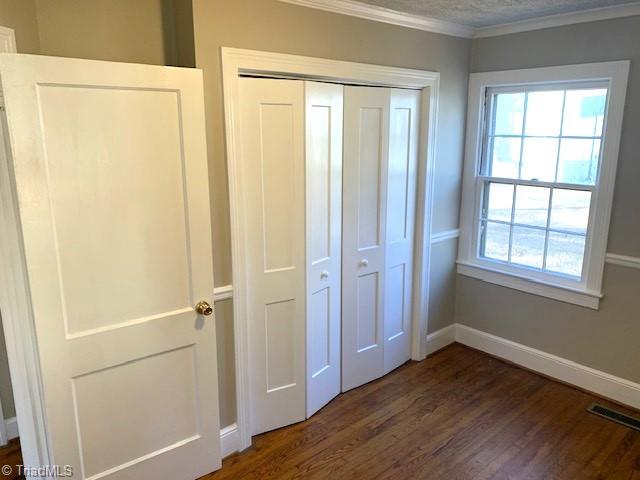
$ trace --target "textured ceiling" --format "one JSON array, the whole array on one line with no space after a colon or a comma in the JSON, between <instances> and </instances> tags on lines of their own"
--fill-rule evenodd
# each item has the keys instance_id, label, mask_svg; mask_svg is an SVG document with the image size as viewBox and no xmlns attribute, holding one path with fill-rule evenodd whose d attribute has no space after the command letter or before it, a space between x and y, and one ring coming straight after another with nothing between
<instances>
[{"instance_id":1,"label":"textured ceiling","mask_svg":"<svg viewBox=\"0 0 640 480\"><path fill-rule=\"evenodd\" d=\"M481 27L523 20L550 15L572 12L594 8L633 3L629 0L358 0L359 2L382 7L406 13L435 18L476 27Z\"/></svg>"}]
</instances>

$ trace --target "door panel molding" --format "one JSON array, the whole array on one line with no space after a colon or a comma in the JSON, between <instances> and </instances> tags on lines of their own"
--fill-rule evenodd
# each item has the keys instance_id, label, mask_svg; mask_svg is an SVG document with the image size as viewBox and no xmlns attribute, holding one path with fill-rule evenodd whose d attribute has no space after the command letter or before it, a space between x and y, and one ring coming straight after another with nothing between
<instances>
[{"instance_id":1,"label":"door panel molding","mask_svg":"<svg viewBox=\"0 0 640 480\"><path fill-rule=\"evenodd\" d=\"M247 309L247 291L249 283L242 226L245 222L243 193L240 188L241 172L239 168L240 138L238 83L240 76L245 75L325 81L363 85L397 87L421 90L420 147L418 174L418 196L416 218L416 248L414 276L414 308L412 318L412 359L419 360L425 358L428 315L429 271L432 208L437 116L440 74L434 72L275 53L229 48L222 48L223 89L224 99L226 146L230 203L232 262L234 285L234 322L237 410L237 420L241 450L251 446L249 386L249 357Z\"/></svg>"}]
</instances>

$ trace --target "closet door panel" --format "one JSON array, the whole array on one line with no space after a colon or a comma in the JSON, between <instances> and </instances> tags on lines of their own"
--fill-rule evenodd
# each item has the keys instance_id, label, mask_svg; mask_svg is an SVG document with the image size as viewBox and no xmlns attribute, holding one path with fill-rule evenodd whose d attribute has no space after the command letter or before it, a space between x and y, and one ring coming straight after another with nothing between
<instances>
[{"instance_id":1,"label":"closet door panel","mask_svg":"<svg viewBox=\"0 0 640 480\"><path fill-rule=\"evenodd\" d=\"M384 88L362 87L345 87L344 159L343 172L343 295L342 318L343 340L342 351L343 367L342 390L345 391L368 382L382 375L384 365L383 348L384 336L383 311L385 266L386 210L387 189L389 112L390 90Z\"/></svg>"},{"instance_id":2,"label":"closet door panel","mask_svg":"<svg viewBox=\"0 0 640 480\"><path fill-rule=\"evenodd\" d=\"M411 316L414 232L417 179L416 175L417 169L420 91L392 89L390 101L387 212L385 279L384 349L384 373L391 371L410 359Z\"/></svg>"},{"instance_id":3,"label":"closet door panel","mask_svg":"<svg viewBox=\"0 0 640 480\"><path fill-rule=\"evenodd\" d=\"M250 299L247 312L250 324L250 347L252 419L252 433L257 434L303 420L305 416L306 373L305 368L305 317L306 313L305 270L304 125L304 83L300 81L242 78L240 82L240 107L242 144L241 159L241 175L244 199L245 236L248 255L246 260L249 272L247 290Z\"/></svg>"},{"instance_id":4,"label":"closet door panel","mask_svg":"<svg viewBox=\"0 0 640 480\"><path fill-rule=\"evenodd\" d=\"M307 417L311 416L340 392L341 370L340 332L341 324L341 234L343 86L311 82L305 82L306 106L306 174L307 246Z\"/></svg>"}]
</instances>

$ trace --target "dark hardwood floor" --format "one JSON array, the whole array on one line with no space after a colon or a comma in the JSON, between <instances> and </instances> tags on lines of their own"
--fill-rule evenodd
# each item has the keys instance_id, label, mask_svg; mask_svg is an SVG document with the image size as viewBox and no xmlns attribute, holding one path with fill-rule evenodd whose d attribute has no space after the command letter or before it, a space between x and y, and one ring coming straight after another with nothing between
<instances>
[{"instance_id":1,"label":"dark hardwood floor","mask_svg":"<svg viewBox=\"0 0 640 480\"><path fill-rule=\"evenodd\" d=\"M338 397L308 421L255 437L252 448L224 460L222 470L203 478L209 480L236 479L478 479L640 479L640 432L610 422L585 411L592 401L598 401L631 414L635 413L591 395L524 370L455 343L421 363L408 363L386 377Z\"/></svg>"},{"instance_id":2,"label":"dark hardwood floor","mask_svg":"<svg viewBox=\"0 0 640 480\"><path fill-rule=\"evenodd\" d=\"M640 480L640 433L588 413L586 409L594 400L630 414L634 412L570 387L521 369L456 343L421 363L408 363L386 377L339 396L308 421L255 437L252 448L223 460L223 470L202 478L207 480L234 479L485 479L617 479ZM14 441L9 447L0 450L0 460L4 463L19 463L15 456L18 444Z\"/></svg>"},{"instance_id":3,"label":"dark hardwood floor","mask_svg":"<svg viewBox=\"0 0 640 480\"><path fill-rule=\"evenodd\" d=\"M22 465L22 459L20 449L20 444L18 439L12 439L7 446L0 447L0 463L2 467L11 466L11 472L5 472L4 469L0 472L0 479L5 480L12 480L20 478L18 475L17 465Z\"/></svg>"}]
</instances>

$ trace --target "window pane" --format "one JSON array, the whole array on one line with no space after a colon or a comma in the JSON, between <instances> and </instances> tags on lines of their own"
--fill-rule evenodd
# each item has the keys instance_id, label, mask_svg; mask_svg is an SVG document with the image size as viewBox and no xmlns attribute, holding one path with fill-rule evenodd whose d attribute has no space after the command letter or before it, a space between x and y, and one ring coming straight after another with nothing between
<instances>
[{"instance_id":1,"label":"window pane","mask_svg":"<svg viewBox=\"0 0 640 480\"><path fill-rule=\"evenodd\" d=\"M562 114L564 91L544 91L542 92L528 92L526 119L525 130L525 135L532 136L559 136Z\"/></svg>"},{"instance_id":2,"label":"window pane","mask_svg":"<svg viewBox=\"0 0 640 480\"><path fill-rule=\"evenodd\" d=\"M512 263L519 264L541 269L543 265L543 261L545 242L545 231L541 230L522 227L513 227L513 233L511 257Z\"/></svg>"},{"instance_id":3,"label":"window pane","mask_svg":"<svg viewBox=\"0 0 640 480\"><path fill-rule=\"evenodd\" d=\"M554 90L529 91L523 86L521 92L490 93L491 111L485 131L485 150L481 171L483 176L494 177L484 181L481 218L475 220L479 226L479 255L484 258L555 274L581 278L589 226L593 186L597 186L608 94L608 88L581 87L570 89L562 85L553 85ZM530 185L511 185L525 182Z\"/></svg>"},{"instance_id":4,"label":"window pane","mask_svg":"<svg viewBox=\"0 0 640 480\"><path fill-rule=\"evenodd\" d=\"M549 235L546 266L546 269L552 271L578 277L582 276L582 270L585 246L585 237L577 235L563 234L550 231Z\"/></svg>"},{"instance_id":5,"label":"window pane","mask_svg":"<svg viewBox=\"0 0 640 480\"><path fill-rule=\"evenodd\" d=\"M487 175L496 177L511 178L518 178L519 163L520 159L521 142L521 138L499 137L492 138L491 161L487 169Z\"/></svg>"},{"instance_id":6,"label":"window pane","mask_svg":"<svg viewBox=\"0 0 640 480\"><path fill-rule=\"evenodd\" d=\"M485 222L483 225L483 237L481 245L483 246L483 250L481 254L483 257L505 261L508 260L509 241L510 231L510 226L508 225L490 222Z\"/></svg>"},{"instance_id":7,"label":"window pane","mask_svg":"<svg viewBox=\"0 0 640 480\"><path fill-rule=\"evenodd\" d=\"M555 189L553 193L550 226L553 229L559 229L584 234L586 234L589 216L591 197L591 192L558 189Z\"/></svg>"},{"instance_id":8,"label":"window pane","mask_svg":"<svg viewBox=\"0 0 640 480\"><path fill-rule=\"evenodd\" d=\"M546 227L548 215L550 190L549 188L541 187L521 186L517 186L516 195L515 215L514 219L515 223L535 226Z\"/></svg>"},{"instance_id":9,"label":"window pane","mask_svg":"<svg viewBox=\"0 0 640 480\"><path fill-rule=\"evenodd\" d=\"M494 135L521 135L522 131L524 112L524 103L525 93L511 93L507 94L495 94L495 114Z\"/></svg>"},{"instance_id":10,"label":"window pane","mask_svg":"<svg viewBox=\"0 0 640 480\"><path fill-rule=\"evenodd\" d=\"M590 89L586 90L571 90L567 91L566 96L562 135L566 136L601 136L605 110L607 91L606 89Z\"/></svg>"},{"instance_id":11,"label":"window pane","mask_svg":"<svg viewBox=\"0 0 640 480\"><path fill-rule=\"evenodd\" d=\"M558 149L558 139L536 138L525 138L524 140L521 179L530 180L551 181L555 181L556 168Z\"/></svg>"},{"instance_id":12,"label":"window pane","mask_svg":"<svg viewBox=\"0 0 640 480\"><path fill-rule=\"evenodd\" d=\"M513 192L514 186L510 185L495 183L489 183L487 187L485 201L485 214L488 219L511 222L513 198Z\"/></svg>"},{"instance_id":13,"label":"window pane","mask_svg":"<svg viewBox=\"0 0 640 480\"><path fill-rule=\"evenodd\" d=\"M562 139L560 149L558 172L558 182L577 184L582 184L595 185L598 168L598 162L600 150L600 140L584 139Z\"/></svg>"}]
</instances>

